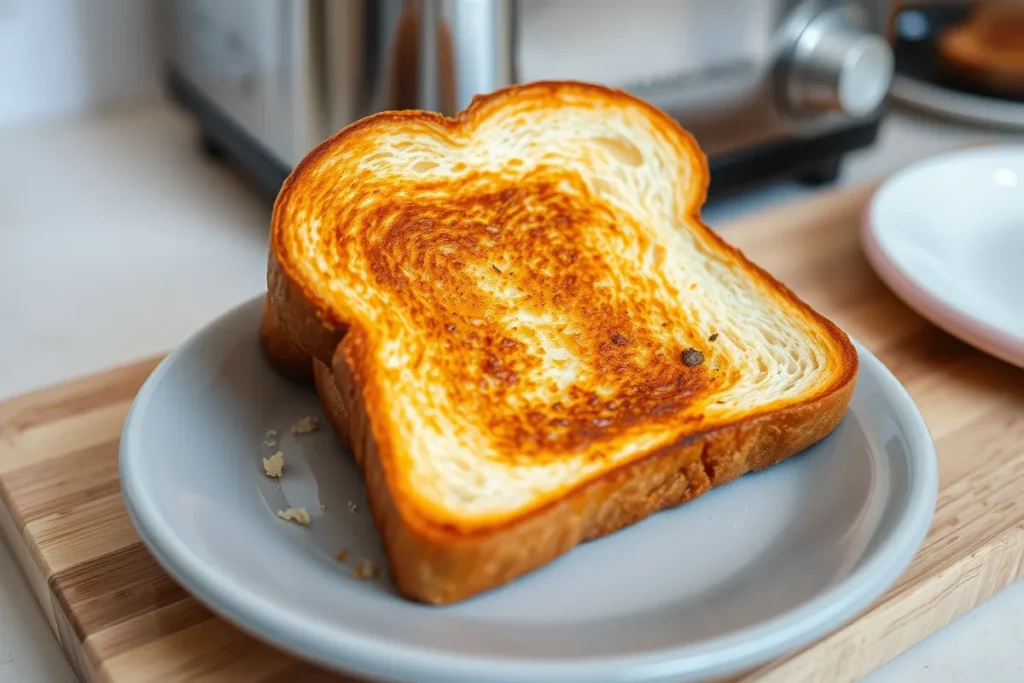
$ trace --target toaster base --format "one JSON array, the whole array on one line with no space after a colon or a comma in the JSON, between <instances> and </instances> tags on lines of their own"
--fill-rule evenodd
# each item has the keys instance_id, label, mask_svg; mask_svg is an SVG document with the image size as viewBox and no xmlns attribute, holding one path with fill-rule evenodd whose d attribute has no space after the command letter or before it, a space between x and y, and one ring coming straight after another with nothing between
<instances>
[{"instance_id":1,"label":"toaster base","mask_svg":"<svg viewBox=\"0 0 1024 683\"><path fill-rule=\"evenodd\" d=\"M723 197L773 180L792 179L812 184L829 184L839 177L843 156L848 152L871 145L876 140L881 120L880 116L867 122L822 134L812 138L779 140L731 155L709 158L712 181L708 197ZM255 186L256 191L269 202L273 202L291 169L270 152L260 142L223 114L215 104L176 70L171 68L166 71L166 81L171 97L194 115L199 124L201 149L209 156L225 160L241 171Z\"/></svg>"},{"instance_id":2,"label":"toaster base","mask_svg":"<svg viewBox=\"0 0 1024 683\"><path fill-rule=\"evenodd\" d=\"M846 153L871 146L877 139L882 118L881 114L868 121L808 138L778 140L730 155L710 158L711 186L708 193L709 197L721 197L735 194L756 185L776 180L790 179L813 185L829 184L837 180L841 172L842 161Z\"/></svg>"},{"instance_id":3,"label":"toaster base","mask_svg":"<svg viewBox=\"0 0 1024 683\"><path fill-rule=\"evenodd\" d=\"M209 157L226 161L235 169L241 172L261 197L272 204L291 169L270 152L266 147L223 113L219 107L175 69L169 68L165 73L165 82L171 98L193 114L198 123L200 150Z\"/></svg>"}]
</instances>

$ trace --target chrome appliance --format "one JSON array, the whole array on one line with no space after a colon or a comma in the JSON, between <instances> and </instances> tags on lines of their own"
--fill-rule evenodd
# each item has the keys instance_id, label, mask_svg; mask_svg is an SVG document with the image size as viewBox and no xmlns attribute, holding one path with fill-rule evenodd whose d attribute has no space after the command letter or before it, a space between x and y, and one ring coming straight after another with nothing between
<instances>
[{"instance_id":1,"label":"chrome appliance","mask_svg":"<svg viewBox=\"0 0 1024 683\"><path fill-rule=\"evenodd\" d=\"M289 170L315 144L359 117L388 108L425 108L451 114L466 106L473 96L511 83L550 79L586 80L624 88L666 110L697 136L712 166L712 190L720 190L782 174L820 180L832 179L845 152L873 143L893 71L892 51L884 35L890 9L888 0L455 0L168 0L172 33L167 75L173 93L198 115L207 149L236 157L273 195Z\"/></svg>"}]
</instances>

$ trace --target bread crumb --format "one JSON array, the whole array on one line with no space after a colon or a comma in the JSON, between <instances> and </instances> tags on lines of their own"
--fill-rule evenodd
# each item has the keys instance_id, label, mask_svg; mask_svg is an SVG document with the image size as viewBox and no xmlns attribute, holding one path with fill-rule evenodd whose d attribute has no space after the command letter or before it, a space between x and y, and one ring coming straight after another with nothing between
<instances>
[{"instance_id":1,"label":"bread crumb","mask_svg":"<svg viewBox=\"0 0 1024 683\"><path fill-rule=\"evenodd\" d=\"M264 473L269 477L278 478L282 477L285 463L284 456L282 451L278 451L268 458L262 458Z\"/></svg>"},{"instance_id":2,"label":"bread crumb","mask_svg":"<svg viewBox=\"0 0 1024 683\"><path fill-rule=\"evenodd\" d=\"M369 560L364 560L352 569L352 577L358 579L366 579L374 577L377 573L377 569L373 562Z\"/></svg>"},{"instance_id":3,"label":"bread crumb","mask_svg":"<svg viewBox=\"0 0 1024 683\"><path fill-rule=\"evenodd\" d=\"M277 434L276 430L271 429L266 432L264 436L263 445L268 448L272 448L277 446Z\"/></svg>"},{"instance_id":4,"label":"bread crumb","mask_svg":"<svg viewBox=\"0 0 1024 683\"><path fill-rule=\"evenodd\" d=\"M340 562L345 562L347 558L347 551L343 549L336 554L336 560Z\"/></svg>"},{"instance_id":5,"label":"bread crumb","mask_svg":"<svg viewBox=\"0 0 1024 683\"><path fill-rule=\"evenodd\" d=\"M309 526L311 522L311 518L308 512L303 508L287 508L276 513L278 517L286 521L290 521L305 526Z\"/></svg>"},{"instance_id":6,"label":"bread crumb","mask_svg":"<svg viewBox=\"0 0 1024 683\"><path fill-rule=\"evenodd\" d=\"M307 434L318 430L319 426L318 420L314 417L310 416L305 416L297 421L291 428L291 433L296 435Z\"/></svg>"},{"instance_id":7,"label":"bread crumb","mask_svg":"<svg viewBox=\"0 0 1024 683\"><path fill-rule=\"evenodd\" d=\"M357 509L357 506L352 500L348 501L347 505L351 513L355 513Z\"/></svg>"},{"instance_id":8,"label":"bread crumb","mask_svg":"<svg viewBox=\"0 0 1024 683\"><path fill-rule=\"evenodd\" d=\"M320 505L320 509L323 511L326 510L326 506L325 505L321 503Z\"/></svg>"}]
</instances>

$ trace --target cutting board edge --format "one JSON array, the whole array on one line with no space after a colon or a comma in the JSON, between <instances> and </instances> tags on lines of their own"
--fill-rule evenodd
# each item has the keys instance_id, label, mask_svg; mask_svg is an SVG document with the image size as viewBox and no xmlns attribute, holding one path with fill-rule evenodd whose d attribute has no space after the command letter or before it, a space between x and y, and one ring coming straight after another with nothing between
<instances>
[{"instance_id":1,"label":"cutting board edge","mask_svg":"<svg viewBox=\"0 0 1024 683\"><path fill-rule=\"evenodd\" d=\"M17 521L10 509L11 506L2 482L0 480L0 534L3 538L30 589L35 597L36 601L55 636L60 640L57 625L54 606L48 580L39 564L34 558L31 547L24 537L24 526Z\"/></svg>"},{"instance_id":2,"label":"cutting board edge","mask_svg":"<svg viewBox=\"0 0 1024 683\"><path fill-rule=\"evenodd\" d=\"M164 351L158 353L145 355L103 368L74 375L64 380L53 382L18 393L0 399L0 442L7 436L8 427L3 420L6 415L34 402L56 392L81 393L81 388L100 383L122 375L133 375L137 372L145 371L147 376L172 352Z\"/></svg>"}]
</instances>

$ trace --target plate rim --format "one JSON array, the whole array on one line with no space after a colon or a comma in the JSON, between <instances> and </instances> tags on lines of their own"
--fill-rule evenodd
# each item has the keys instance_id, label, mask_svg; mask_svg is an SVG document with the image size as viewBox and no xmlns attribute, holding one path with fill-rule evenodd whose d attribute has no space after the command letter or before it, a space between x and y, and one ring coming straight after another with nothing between
<instances>
[{"instance_id":1,"label":"plate rim","mask_svg":"<svg viewBox=\"0 0 1024 683\"><path fill-rule=\"evenodd\" d=\"M305 623L298 614L280 611L208 566L176 537L172 526L150 505L140 504L136 497L146 486L139 460L141 433L138 425L162 378L205 337L236 316L258 316L264 294L235 306L206 324L168 355L147 378L128 411L119 448L119 478L128 516L143 543L166 572L214 613L263 642L303 659L333 670L373 676L383 673L401 678L425 676L455 683L461 681L582 683L600 680L639 681L682 680L739 671L792 651L795 640L803 647L858 616L893 585L918 551L930 527L938 497L938 470L934 442L920 411L898 379L864 346L854 340L863 370L868 365L905 405L900 422L907 436L908 476L905 507L898 511L890 532L878 545L872 556L834 585L781 615L718 638L637 654L557 660L536 660L437 652L429 648L365 636L351 625L340 622L329 636Z\"/></svg>"},{"instance_id":2,"label":"plate rim","mask_svg":"<svg viewBox=\"0 0 1024 683\"><path fill-rule=\"evenodd\" d=\"M897 297L927 320L951 335L1002 361L1024 368L1024 340L1006 332L985 319L935 294L910 272L901 267L882 243L879 233L883 228L879 225L878 214L884 192L891 192L898 184L915 175L940 164L957 163L962 159L1004 152L1017 153L1024 161L1024 142L963 148L935 155L915 162L892 174L877 186L863 210L859 233L862 250L873 270Z\"/></svg>"},{"instance_id":3,"label":"plate rim","mask_svg":"<svg viewBox=\"0 0 1024 683\"><path fill-rule=\"evenodd\" d=\"M1024 129L1024 105L982 96L942 87L898 72L894 76L890 91L890 97L897 102L925 113L934 115L944 119L975 124L998 130L1006 130L1018 132Z\"/></svg>"}]
</instances>

